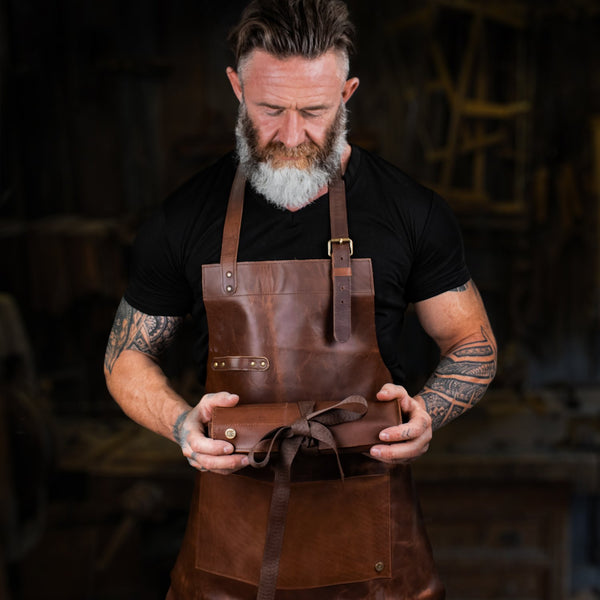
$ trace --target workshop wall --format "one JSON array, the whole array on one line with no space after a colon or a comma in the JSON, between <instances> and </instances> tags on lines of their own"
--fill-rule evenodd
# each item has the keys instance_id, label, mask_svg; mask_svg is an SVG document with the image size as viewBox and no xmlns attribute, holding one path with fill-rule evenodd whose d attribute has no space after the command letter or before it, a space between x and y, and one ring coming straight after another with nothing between
<instances>
[{"instance_id":1,"label":"workshop wall","mask_svg":"<svg viewBox=\"0 0 600 600\"><path fill-rule=\"evenodd\" d=\"M225 38L246 0L105 0L98 2L67 0L4 0L0 5L0 505L0 565L0 596L20 600L52 598L161 598L184 523L191 478L186 466L176 467L179 449L156 444L125 420L105 389L102 373L103 354L112 319L127 280L129 252L138 226L174 188L232 147L237 104L224 73L232 60ZM546 522L539 516L538 529L563 518L565 527L552 540L530 541L531 522L505 535L489 535L490 514L479 514L482 530L470 539L514 560L526 538L542 557L519 584L533 598L591 597L600 590L600 542L596 455L600 446L600 6L596 0L561 1L410 0L347 0L358 29L358 53L351 68L362 84L350 103L350 139L388 159L447 198L461 223L469 266L485 300L499 342L501 367L488 398L473 413L434 438L437 453L514 459L493 484L504 488L498 521L514 523L509 482L533 507L544 497L546 480L524 490L535 469L527 461L534 452L559 470L536 469L553 484L562 483ZM404 341L410 392L416 392L437 360L437 352L409 312ZM164 362L178 389L192 400L201 393L188 355L191 331L187 328ZM446 512L433 501L444 457L423 469L424 504L440 519L433 526L443 559L445 544L458 538L439 525L458 518L451 508ZM512 598L505 573L480 598ZM461 466L466 488L479 481L489 464ZM467 577L453 588L485 586ZM499 497L484 487L481 498ZM451 599L472 598L460 590Z\"/></svg>"}]
</instances>

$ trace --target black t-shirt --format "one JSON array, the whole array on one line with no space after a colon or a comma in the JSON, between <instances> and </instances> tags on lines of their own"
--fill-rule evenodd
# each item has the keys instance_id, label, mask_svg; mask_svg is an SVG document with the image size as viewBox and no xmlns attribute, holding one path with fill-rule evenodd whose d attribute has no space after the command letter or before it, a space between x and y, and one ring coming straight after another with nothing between
<instances>
[{"instance_id":1,"label":"black t-shirt","mask_svg":"<svg viewBox=\"0 0 600 600\"><path fill-rule=\"evenodd\" d=\"M354 258L372 258L374 278L377 340L381 354L396 383L405 382L400 357L399 339L407 303L424 300L466 283L469 279L460 232L456 220L446 203L434 193L418 184L386 161L354 145L345 177L349 235L354 245ZM235 155L229 154L208 169L196 175L170 196L158 212L141 227L134 245L130 281L125 294L126 301L136 309L150 315L181 316L192 313L198 330L193 354L198 366L200 380L204 381L207 350L207 329L202 297L202 264L219 263L222 233L227 203L236 168ZM330 238L328 195L323 196L295 213L274 207L247 185L246 190L238 257L238 261L282 260L327 258L327 242Z\"/></svg>"}]
</instances>

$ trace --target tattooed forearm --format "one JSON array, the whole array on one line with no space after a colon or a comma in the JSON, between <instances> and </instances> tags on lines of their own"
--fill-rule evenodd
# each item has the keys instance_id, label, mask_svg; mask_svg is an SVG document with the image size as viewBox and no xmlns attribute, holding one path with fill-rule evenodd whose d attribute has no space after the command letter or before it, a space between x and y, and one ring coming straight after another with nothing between
<instances>
[{"instance_id":1,"label":"tattooed forearm","mask_svg":"<svg viewBox=\"0 0 600 600\"><path fill-rule=\"evenodd\" d=\"M441 360L436 370L427 382L419 395L423 398L427 410L431 416L434 430L449 422L473 406L480 400L496 373L496 353L493 343L493 337L482 327L480 340L464 344L455 349Z\"/></svg>"},{"instance_id":2,"label":"tattooed forearm","mask_svg":"<svg viewBox=\"0 0 600 600\"><path fill-rule=\"evenodd\" d=\"M155 358L159 356L170 343L183 319L178 317L151 316L138 311L132 307L123 299L118 308L109 338L105 356L105 369L111 373L115 363L121 353L128 349L136 350Z\"/></svg>"}]
</instances>

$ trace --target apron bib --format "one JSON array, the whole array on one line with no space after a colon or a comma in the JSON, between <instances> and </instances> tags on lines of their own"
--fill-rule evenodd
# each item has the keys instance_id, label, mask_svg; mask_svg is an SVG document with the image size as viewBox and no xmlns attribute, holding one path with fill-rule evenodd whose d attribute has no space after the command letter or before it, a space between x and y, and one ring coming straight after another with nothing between
<instances>
[{"instance_id":1,"label":"apron bib","mask_svg":"<svg viewBox=\"0 0 600 600\"><path fill-rule=\"evenodd\" d=\"M351 242L348 238L344 186L340 177L329 190L332 236L329 259L236 263L246 181L238 169L228 205L220 264L203 266L203 298L207 315L209 339L206 392L226 391L240 395L240 403L338 401L355 393L372 401L382 385L393 380L379 353L375 332L373 275L370 259L350 259ZM408 465L389 466L362 455L340 455L345 478L342 482L334 455L306 456L298 455L292 466L292 480L277 582L277 600L357 599L442 600L445 594L434 568L430 547L425 533ZM178 600L248 600L256 598L265 543L273 485L271 469L246 468L229 476L198 472L187 531L172 576L171 598Z\"/></svg>"}]
</instances>

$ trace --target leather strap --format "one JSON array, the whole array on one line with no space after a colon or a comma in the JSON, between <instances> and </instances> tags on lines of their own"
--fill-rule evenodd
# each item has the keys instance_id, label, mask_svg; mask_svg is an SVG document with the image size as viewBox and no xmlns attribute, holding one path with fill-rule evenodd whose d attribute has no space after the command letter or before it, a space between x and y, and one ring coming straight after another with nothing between
<instances>
[{"instance_id":1,"label":"leather strap","mask_svg":"<svg viewBox=\"0 0 600 600\"><path fill-rule=\"evenodd\" d=\"M274 600L276 589L288 507L291 488L290 483L291 465L299 450L309 452L315 441L326 444L334 450L342 480L344 476L337 450L335 439L328 427L334 425L358 420L366 414L369 405L363 396L350 396L328 408L313 412L315 402L308 401L299 403L300 411L303 416L289 426L281 426L267 433L248 455L251 466L260 468L267 465L271 456L271 451L276 441L281 438L279 459L274 466L275 475L257 597L257 600ZM264 460L259 461L255 459L255 452L260 452L264 442L269 446Z\"/></svg>"},{"instance_id":2,"label":"leather strap","mask_svg":"<svg viewBox=\"0 0 600 600\"><path fill-rule=\"evenodd\" d=\"M237 287L237 257L243 210L243 205L245 186L245 178L240 168L238 167L231 190L226 214L222 240L221 257L221 273L223 289L226 294L231 295L235 294Z\"/></svg>"},{"instance_id":3,"label":"leather strap","mask_svg":"<svg viewBox=\"0 0 600 600\"><path fill-rule=\"evenodd\" d=\"M342 343L349 340L351 333L351 280L352 276L351 265L351 241L348 236L348 229L344 180L339 175L330 185L329 192L331 240L329 245L332 263L333 317L333 334L336 341Z\"/></svg>"}]
</instances>

